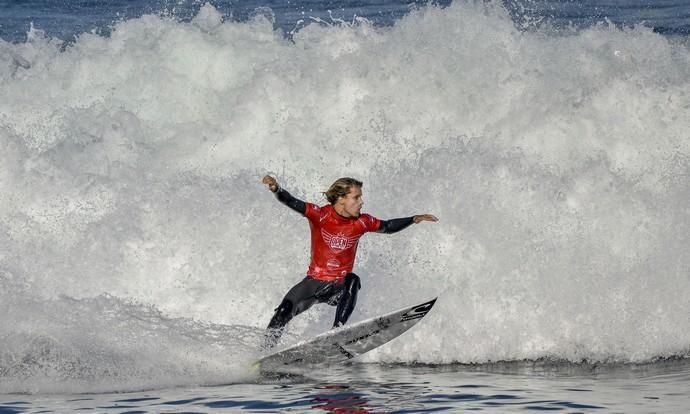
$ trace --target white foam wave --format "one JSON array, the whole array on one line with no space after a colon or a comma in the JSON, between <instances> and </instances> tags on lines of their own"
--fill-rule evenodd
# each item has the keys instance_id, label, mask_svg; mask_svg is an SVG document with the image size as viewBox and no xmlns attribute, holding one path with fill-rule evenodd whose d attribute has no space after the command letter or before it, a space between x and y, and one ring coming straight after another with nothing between
<instances>
[{"instance_id":1,"label":"white foam wave","mask_svg":"<svg viewBox=\"0 0 690 414\"><path fill-rule=\"evenodd\" d=\"M361 242L358 269L365 281L355 319L371 316L440 294L437 308L414 333L372 355L370 360L439 363L551 357L569 359L636 361L686 353L690 346L690 284L686 242L690 224L689 191L690 55L687 48L644 28L621 30L604 25L570 34L517 30L501 6L460 2L443 9L431 7L411 13L390 28L376 28L364 22L348 25L309 25L287 40L260 16L247 23L224 22L209 6L190 24L151 15L118 23L109 38L85 33L69 47L35 32L25 44L0 44L0 265L26 288L32 301L48 308L63 294L77 301L101 301L104 294L153 305L169 318L181 317L228 325L263 327L283 294L305 271L308 258L307 223L272 199L258 181L268 170L296 195L315 202L332 179L350 174L365 180L366 211L383 218L430 212L442 218L436 226L426 223L392 236L370 235ZM316 308L292 322L292 333L306 336L329 325L332 309ZM56 336L42 323L26 331L33 339ZM62 343L79 344L81 333L69 328ZM2 338L18 338L23 335L6 322ZM165 338L171 351L154 360L160 362L174 354L178 341ZM107 343L96 339L93 349L107 348ZM27 318L42 313L26 306ZM9 339L16 355L20 340ZM73 355L90 358L81 347ZM156 322L136 329L155 330ZM74 311L58 306L55 313Z\"/></svg>"}]
</instances>

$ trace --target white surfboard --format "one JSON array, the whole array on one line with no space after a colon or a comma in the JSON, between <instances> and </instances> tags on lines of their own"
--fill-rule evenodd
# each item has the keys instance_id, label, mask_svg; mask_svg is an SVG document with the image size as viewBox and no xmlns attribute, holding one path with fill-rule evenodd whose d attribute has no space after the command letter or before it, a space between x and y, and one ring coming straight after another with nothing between
<instances>
[{"instance_id":1,"label":"white surfboard","mask_svg":"<svg viewBox=\"0 0 690 414\"><path fill-rule=\"evenodd\" d=\"M391 313L328 331L309 340L301 342L288 348L270 354L260 359L254 364L255 368L265 372L282 372L288 367L310 365L326 365L342 363L356 357L388 342L402 334L418 322L430 311L436 301L436 297L432 300L415 306L405 308Z\"/></svg>"}]
</instances>

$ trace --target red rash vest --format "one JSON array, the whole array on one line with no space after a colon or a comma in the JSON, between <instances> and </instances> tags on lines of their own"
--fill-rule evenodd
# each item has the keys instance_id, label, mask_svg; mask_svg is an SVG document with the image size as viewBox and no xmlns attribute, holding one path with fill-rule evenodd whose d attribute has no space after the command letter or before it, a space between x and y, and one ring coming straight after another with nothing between
<instances>
[{"instance_id":1,"label":"red rash vest","mask_svg":"<svg viewBox=\"0 0 690 414\"><path fill-rule=\"evenodd\" d=\"M362 214L356 218L345 218L336 213L333 205L325 205L321 207L311 203L306 203L305 217L309 220L311 232L311 261L306 275L315 279L330 281L341 281L345 275L353 270L359 238L366 233L378 231L381 225L381 220L368 214Z\"/></svg>"}]
</instances>

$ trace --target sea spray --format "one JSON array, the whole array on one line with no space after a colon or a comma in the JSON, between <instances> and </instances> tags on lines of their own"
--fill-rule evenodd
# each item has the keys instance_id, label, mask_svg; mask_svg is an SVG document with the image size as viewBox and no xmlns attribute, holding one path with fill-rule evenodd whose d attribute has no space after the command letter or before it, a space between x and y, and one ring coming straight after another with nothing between
<instances>
[{"instance_id":1,"label":"sea spray","mask_svg":"<svg viewBox=\"0 0 690 414\"><path fill-rule=\"evenodd\" d=\"M690 101L688 49L645 28L620 29L607 24L568 34L519 30L501 6L460 2L446 8L427 7L413 12L386 29L362 21L353 25L307 26L288 40L261 16L244 23L221 21L210 11L190 24L152 15L115 24L111 37L85 33L68 46L35 32L25 44L2 44L0 79L0 272L22 290L3 289L3 374L13 380L23 377L20 389L41 388L38 370L16 363L30 343L62 356L80 372L115 372L101 385L116 388L135 379L166 377L172 383L203 382L236 375L256 351L258 340L233 342L234 335L246 329L259 335L285 292L304 275L309 257L307 221L278 203L259 181L270 172L294 195L311 202L324 203L321 193L336 177L352 175L364 180L365 211L383 219L425 213L438 215L440 223L422 223L395 235L371 234L362 239L356 271L364 281L353 322L439 295L437 307L415 331L368 357L368 361L442 363L548 358L572 360L639 362L663 357L686 356L690 347L690 280L687 254ZM328 328L334 309L319 305L290 323L290 335L303 338ZM205 347L204 323L228 330L219 350ZM143 325L129 322L127 303L136 303L135 316L148 308L162 315ZM146 337L164 327L170 334L156 337L164 352L155 351L147 340L118 345L117 338ZM113 313L125 332L98 325L104 311ZM55 379L101 378L56 370ZM226 367L220 371L198 368L198 360ZM48 317L71 320L67 325L51 323ZM39 320L20 329L16 320ZM153 371L133 371L141 364Z\"/></svg>"}]
</instances>

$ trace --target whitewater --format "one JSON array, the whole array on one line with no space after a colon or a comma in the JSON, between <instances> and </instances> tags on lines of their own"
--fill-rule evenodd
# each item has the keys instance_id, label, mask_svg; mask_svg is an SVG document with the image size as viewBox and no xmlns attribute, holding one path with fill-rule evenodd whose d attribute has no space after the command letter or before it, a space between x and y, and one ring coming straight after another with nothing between
<instances>
[{"instance_id":1,"label":"whitewater","mask_svg":"<svg viewBox=\"0 0 690 414\"><path fill-rule=\"evenodd\" d=\"M642 364L690 357L690 185L690 51L684 39L666 37L642 26L624 27L603 23L583 29L521 28L499 3L456 2L447 7L430 6L414 10L386 28L361 19L310 24L287 37L263 13L245 22L228 21L209 3L189 22L153 13L115 23L109 36L85 32L68 44L32 27L25 42L0 41L0 384L0 393L103 392L252 381L247 366L258 356L261 334L283 294L304 276L309 259L308 222L276 201L260 182L264 174L273 174L295 197L324 204L322 193L339 176L355 176L364 182L364 211L384 219L431 212L441 219L437 224L416 226L395 235L368 234L361 241L356 268L363 282L353 322L438 296L434 311L404 337L366 355L361 362L385 364L484 364L499 361L555 361L596 364ZM283 343L305 339L330 328L333 308L316 306L293 321Z\"/></svg>"}]
</instances>

